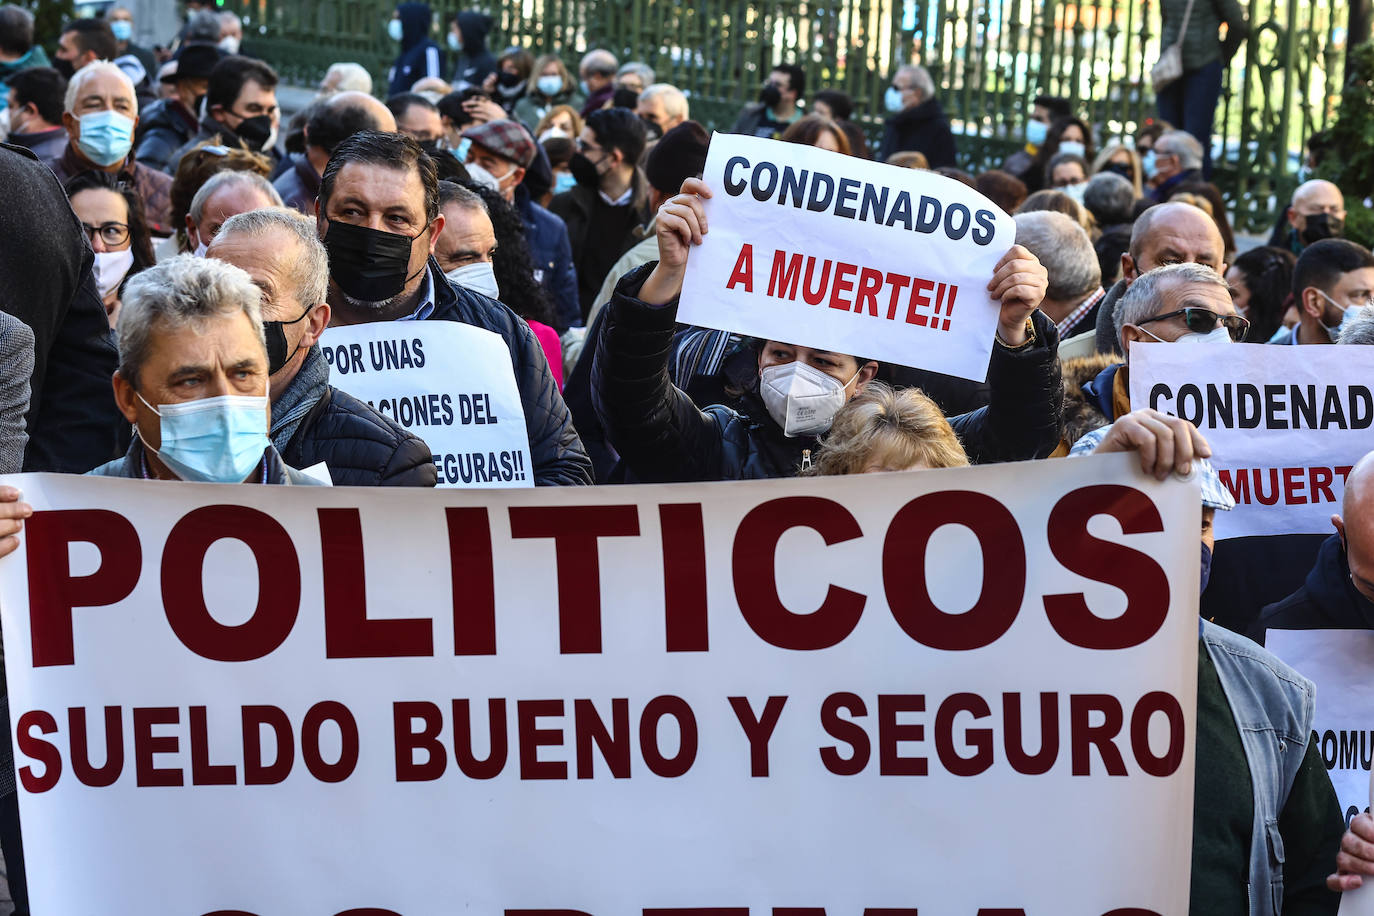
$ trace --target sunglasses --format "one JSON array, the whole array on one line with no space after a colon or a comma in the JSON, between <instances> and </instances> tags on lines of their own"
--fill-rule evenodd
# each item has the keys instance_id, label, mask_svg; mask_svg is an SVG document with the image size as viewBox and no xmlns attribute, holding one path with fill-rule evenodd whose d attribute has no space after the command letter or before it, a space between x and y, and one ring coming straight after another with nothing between
<instances>
[{"instance_id":1,"label":"sunglasses","mask_svg":"<svg viewBox=\"0 0 1374 916\"><path fill-rule=\"evenodd\" d=\"M1155 316L1138 323L1137 327L1182 316L1188 330L1195 333L1205 334L1213 331L1219 324L1225 328L1233 342L1242 342L1245 338L1250 324L1248 320L1237 315L1220 315L1210 310L1197 307L1186 307L1175 311Z\"/></svg>"}]
</instances>

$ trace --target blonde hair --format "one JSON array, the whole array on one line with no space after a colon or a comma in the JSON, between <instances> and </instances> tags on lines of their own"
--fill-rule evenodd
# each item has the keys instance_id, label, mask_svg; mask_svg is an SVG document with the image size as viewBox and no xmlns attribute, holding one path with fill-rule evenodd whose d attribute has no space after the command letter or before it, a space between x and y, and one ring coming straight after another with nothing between
<instances>
[{"instance_id":1,"label":"blonde hair","mask_svg":"<svg viewBox=\"0 0 1374 916\"><path fill-rule=\"evenodd\" d=\"M928 161L925 155L918 151L904 151L891 154L886 163L909 169L925 170L929 169Z\"/></svg>"},{"instance_id":2,"label":"blonde hair","mask_svg":"<svg viewBox=\"0 0 1374 916\"><path fill-rule=\"evenodd\" d=\"M569 105L558 105L551 108L539 122L534 133L536 139L552 126L554 121L561 115L567 114L571 118L573 129L571 135L571 140L576 141L583 131L585 124L576 108Z\"/></svg>"},{"instance_id":3,"label":"blonde hair","mask_svg":"<svg viewBox=\"0 0 1374 916\"><path fill-rule=\"evenodd\" d=\"M1092 162L1092 174L1095 175L1104 171L1107 164L1119 153L1125 152L1131 160L1133 176L1132 182L1136 198L1139 199L1143 194L1142 176L1143 166L1139 155L1132 146L1119 142L1114 142L1102 150Z\"/></svg>"},{"instance_id":4,"label":"blonde hair","mask_svg":"<svg viewBox=\"0 0 1374 916\"><path fill-rule=\"evenodd\" d=\"M883 458L892 467L909 467L917 463L930 468L960 467L969 465L967 455L949 423L937 405L917 388L894 390L883 383L869 384L836 414L832 427L819 446L812 466L806 473L813 475L837 475L861 473L875 458Z\"/></svg>"}]
</instances>

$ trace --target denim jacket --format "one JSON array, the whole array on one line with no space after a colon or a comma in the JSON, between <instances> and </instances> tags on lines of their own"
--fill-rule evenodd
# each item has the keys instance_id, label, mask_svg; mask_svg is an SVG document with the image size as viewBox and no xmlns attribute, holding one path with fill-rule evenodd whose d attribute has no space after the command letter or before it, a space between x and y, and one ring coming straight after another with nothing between
<instances>
[{"instance_id":1,"label":"denim jacket","mask_svg":"<svg viewBox=\"0 0 1374 916\"><path fill-rule=\"evenodd\" d=\"M1250 916L1277 916L1282 912L1284 848L1277 823L1307 750L1314 712L1314 685L1254 642L1208 622L1200 620L1200 632L1212 660L1234 716L1248 763L1254 796L1248 893Z\"/></svg>"}]
</instances>

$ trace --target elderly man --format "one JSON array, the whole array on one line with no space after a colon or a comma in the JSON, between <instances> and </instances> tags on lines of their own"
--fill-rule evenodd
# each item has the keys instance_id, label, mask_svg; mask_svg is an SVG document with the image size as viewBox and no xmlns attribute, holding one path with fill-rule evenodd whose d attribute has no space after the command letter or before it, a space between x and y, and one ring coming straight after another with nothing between
<instances>
[{"instance_id":1,"label":"elderly man","mask_svg":"<svg viewBox=\"0 0 1374 916\"><path fill-rule=\"evenodd\" d=\"M896 152L917 151L925 155L931 169L955 166L955 144L949 121L936 96L933 80L925 67L907 64L898 70L885 94L884 105L889 114L877 158L884 162Z\"/></svg>"},{"instance_id":2,"label":"elderly man","mask_svg":"<svg viewBox=\"0 0 1374 916\"><path fill-rule=\"evenodd\" d=\"M745 107L733 127L731 133L770 138L777 138L794 122L803 116L798 104L804 96L806 73L800 66L793 64L779 64L773 68L760 92L758 102Z\"/></svg>"},{"instance_id":3,"label":"elderly man","mask_svg":"<svg viewBox=\"0 0 1374 916\"><path fill-rule=\"evenodd\" d=\"M262 309L267 348L272 421L268 435L288 466L307 468L324 462L335 485L358 486L435 486L437 475L431 451L422 440L359 400L329 384L329 367L318 345L332 314L327 302L328 260L311 218L285 208L265 208L233 216L220 228L207 255L245 270L262 291Z\"/></svg>"},{"instance_id":4,"label":"elderly man","mask_svg":"<svg viewBox=\"0 0 1374 916\"><path fill-rule=\"evenodd\" d=\"M1083 202L1100 227L1104 229L1120 225L1129 225L1134 221L1135 191L1132 183L1119 174L1104 171L1092 176L1083 191Z\"/></svg>"},{"instance_id":5,"label":"elderly man","mask_svg":"<svg viewBox=\"0 0 1374 916\"><path fill-rule=\"evenodd\" d=\"M196 256L204 257L210 243L227 220L238 214L268 207L281 207L283 202L273 186L259 174L249 171L225 171L213 175L200 189L192 200L186 218L187 243Z\"/></svg>"},{"instance_id":6,"label":"elderly man","mask_svg":"<svg viewBox=\"0 0 1374 916\"><path fill-rule=\"evenodd\" d=\"M151 168L166 170L173 155L197 133L199 126L198 105L207 92L210 73L221 58L218 48L202 45L191 45L183 49L172 72L160 77L160 82L174 86L174 93L171 97L158 100L147 106L142 113L144 126L136 152L137 160Z\"/></svg>"},{"instance_id":7,"label":"elderly man","mask_svg":"<svg viewBox=\"0 0 1374 916\"><path fill-rule=\"evenodd\" d=\"M396 134L364 131L339 144L324 171L317 206L317 230L328 252L331 275L327 300L332 308L334 325L397 320L452 320L499 333L510 352L511 369L522 400L537 485L584 484L591 481L591 467L537 341L527 325L501 303L450 284L431 255L443 230L436 167L413 140Z\"/></svg>"},{"instance_id":8,"label":"elderly man","mask_svg":"<svg viewBox=\"0 0 1374 916\"><path fill-rule=\"evenodd\" d=\"M135 436L126 455L89 473L99 476L229 483L310 484L315 480L287 466L269 440L268 360L260 306L260 291L247 273L227 263L181 255L144 271L125 284L118 324L119 366L113 378L115 400L122 415L134 426Z\"/></svg>"},{"instance_id":9,"label":"elderly man","mask_svg":"<svg viewBox=\"0 0 1374 916\"><path fill-rule=\"evenodd\" d=\"M199 144L217 136L220 144L263 153L276 161L275 148L281 113L275 95L278 78L276 72L264 62L240 56L229 56L220 60L211 70L204 103L204 112L199 131L168 159L168 170L174 173L181 158Z\"/></svg>"},{"instance_id":10,"label":"elderly man","mask_svg":"<svg viewBox=\"0 0 1374 916\"><path fill-rule=\"evenodd\" d=\"M1220 275L1225 276L1224 243L1214 221L1203 210L1186 203L1167 203L1149 208L1133 225L1129 248L1121 257L1122 277L1109 291L1099 307L1096 350L1100 353L1122 353L1119 336L1115 318L1116 305L1137 277L1165 264L1198 263L1209 267Z\"/></svg>"},{"instance_id":11,"label":"elderly man","mask_svg":"<svg viewBox=\"0 0 1374 916\"><path fill-rule=\"evenodd\" d=\"M1098 306L1105 294L1101 286L1101 269L1091 241L1076 221L1060 213L1049 211L1036 211L1015 215L1016 243L1028 249L1048 270L1049 284L1040 308L1054 322L1061 341L1095 328Z\"/></svg>"},{"instance_id":12,"label":"elderly man","mask_svg":"<svg viewBox=\"0 0 1374 916\"><path fill-rule=\"evenodd\" d=\"M1346 209L1343 194L1335 184L1326 180L1314 179L1302 184L1295 190L1282 222L1277 226L1269 242L1272 246L1286 248L1299 255L1309 245L1327 238L1339 238L1343 234Z\"/></svg>"},{"instance_id":13,"label":"elderly man","mask_svg":"<svg viewBox=\"0 0 1374 916\"><path fill-rule=\"evenodd\" d=\"M657 136L661 136L690 118L688 100L681 90L667 83L656 83L646 87L639 96L635 112Z\"/></svg>"},{"instance_id":14,"label":"elderly man","mask_svg":"<svg viewBox=\"0 0 1374 916\"><path fill-rule=\"evenodd\" d=\"M1342 328L1369 310L1369 304L1374 297L1374 256L1364 247L1344 239L1326 238L1311 244L1303 251L1294 268L1292 290L1300 321L1293 329L1283 329L1272 339L1274 344L1330 344L1336 342Z\"/></svg>"},{"instance_id":15,"label":"elderly man","mask_svg":"<svg viewBox=\"0 0 1374 916\"><path fill-rule=\"evenodd\" d=\"M64 102L63 123L69 138L61 156L47 163L63 184L82 171L97 170L116 175L134 186L142 202L147 223L154 234L165 236L172 233L170 199L171 177L137 162L132 155L133 138L139 119L133 84L120 68L106 61L98 61L85 67L70 80Z\"/></svg>"},{"instance_id":16,"label":"elderly man","mask_svg":"<svg viewBox=\"0 0 1374 916\"><path fill-rule=\"evenodd\" d=\"M242 22L237 13L226 10L219 13L220 35L218 46L226 55L235 55L240 53L243 35Z\"/></svg>"},{"instance_id":17,"label":"elderly man","mask_svg":"<svg viewBox=\"0 0 1374 916\"><path fill-rule=\"evenodd\" d=\"M656 77L656 73L648 64L637 61L632 61L624 64L618 69L615 80L615 89L631 93L637 97L650 85L654 84Z\"/></svg>"},{"instance_id":18,"label":"elderly man","mask_svg":"<svg viewBox=\"0 0 1374 916\"><path fill-rule=\"evenodd\" d=\"M275 180L274 185L286 205L312 217L322 173L335 147L350 136L364 130L394 132L398 126L388 107L369 95L354 91L342 91L313 106L303 131L305 152L291 154L291 166Z\"/></svg>"},{"instance_id":19,"label":"elderly man","mask_svg":"<svg viewBox=\"0 0 1374 916\"><path fill-rule=\"evenodd\" d=\"M596 49L584 55L579 65L579 77L581 81L581 87L587 99L580 115L585 118L592 112L604 107L611 99L614 93L614 81L618 68L618 61L612 52L602 49Z\"/></svg>"},{"instance_id":20,"label":"elderly man","mask_svg":"<svg viewBox=\"0 0 1374 916\"><path fill-rule=\"evenodd\" d=\"M361 64L350 62L338 62L331 65L322 79L316 96L317 100L329 97L339 92L350 91L358 92L371 96L373 83L370 73Z\"/></svg>"},{"instance_id":21,"label":"elderly man","mask_svg":"<svg viewBox=\"0 0 1374 916\"><path fill-rule=\"evenodd\" d=\"M1192 181L1202 181L1203 151L1201 143L1189 133L1181 130L1174 130L1163 133L1155 143L1153 150L1146 154L1144 168L1149 180L1151 198L1158 202L1167 202L1179 185Z\"/></svg>"},{"instance_id":22,"label":"elderly man","mask_svg":"<svg viewBox=\"0 0 1374 916\"><path fill-rule=\"evenodd\" d=\"M879 367L875 361L771 340L762 342L757 359L761 381L744 395L739 411L718 404L701 410L670 381L668 367L680 293L689 253L705 234L704 200L713 196L709 186L694 177L659 210L655 226L660 259L625 276L604 312L593 344L592 387L596 413L631 479L640 482L674 482L784 477L796 475L841 406L871 383ZM993 398L988 407L950 420L974 462L1022 460L1047 455L1058 443L1062 392L1055 350L1058 335L1038 307L1047 285L1045 269L1023 247L1013 246L998 264L986 291L1001 306L988 376ZM806 378L806 386L790 386L793 377Z\"/></svg>"},{"instance_id":23,"label":"elderly man","mask_svg":"<svg viewBox=\"0 0 1374 916\"><path fill-rule=\"evenodd\" d=\"M496 189L520 214L538 281L545 287L556 306L560 331L583 322L577 275L574 265L568 227L563 220L536 202L523 183L527 170L536 162L537 148L528 132L518 121L503 119L479 125L465 132L464 137L470 143L466 160L468 168L479 167L497 181Z\"/></svg>"}]
</instances>

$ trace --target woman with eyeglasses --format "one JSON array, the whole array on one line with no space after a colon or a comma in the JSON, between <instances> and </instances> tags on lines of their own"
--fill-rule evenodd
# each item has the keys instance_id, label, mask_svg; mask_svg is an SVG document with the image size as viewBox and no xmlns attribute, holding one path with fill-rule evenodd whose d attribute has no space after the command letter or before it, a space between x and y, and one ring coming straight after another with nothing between
<instances>
[{"instance_id":1,"label":"woman with eyeglasses","mask_svg":"<svg viewBox=\"0 0 1374 916\"><path fill-rule=\"evenodd\" d=\"M67 181L66 190L73 209L95 253L93 271L111 328L116 324L122 288L126 280L155 263L150 235L139 199L134 190L115 176L103 172L86 171Z\"/></svg>"}]
</instances>

